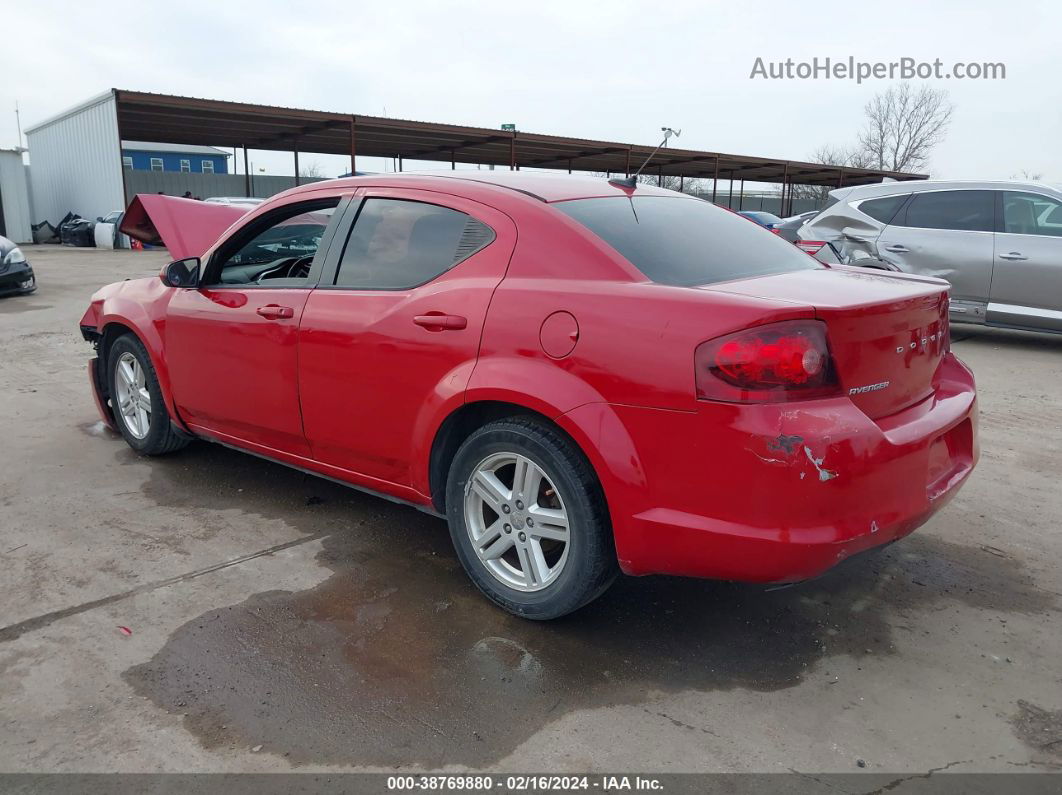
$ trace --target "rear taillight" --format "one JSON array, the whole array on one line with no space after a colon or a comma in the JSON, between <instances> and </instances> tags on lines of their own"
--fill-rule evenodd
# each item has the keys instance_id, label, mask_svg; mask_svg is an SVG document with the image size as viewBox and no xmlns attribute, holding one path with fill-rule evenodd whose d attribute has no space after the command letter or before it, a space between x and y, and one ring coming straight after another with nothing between
<instances>
[{"instance_id":1,"label":"rear taillight","mask_svg":"<svg viewBox=\"0 0 1062 795\"><path fill-rule=\"evenodd\" d=\"M826 241L798 240L794 242L796 246L807 253L813 255L826 245Z\"/></svg>"},{"instance_id":2,"label":"rear taillight","mask_svg":"<svg viewBox=\"0 0 1062 795\"><path fill-rule=\"evenodd\" d=\"M838 394L838 384L827 342L825 324L819 321L799 320L775 323L746 330L702 343L695 351L696 390L698 399L741 403L784 402Z\"/></svg>"}]
</instances>

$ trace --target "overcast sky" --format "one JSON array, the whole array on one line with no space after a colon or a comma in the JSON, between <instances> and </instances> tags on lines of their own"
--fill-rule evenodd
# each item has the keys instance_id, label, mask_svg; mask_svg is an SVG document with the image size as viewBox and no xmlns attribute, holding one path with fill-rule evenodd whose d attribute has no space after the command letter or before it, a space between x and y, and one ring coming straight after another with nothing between
<instances>
[{"instance_id":1,"label":"overcast sky","mask_svg":"<svg viewBox=\"0 0 1062 795\"><path fill-rule=\"evenodd\" d=\"M946 178L1008 178L1025 171L1062 184L1062 4L1055 0L936 2L760 2L752 4L693 2L432 2L257 2L245 5L221 2L112 2L96 11L84 3L47 4L0 0L4 34L0 50L0 148L16 145L14 105L19 100L24 128L110 87L325 110L493 127L512 121L522 130L637 143L656 143L662 124L683 129L679 147L805 160L818 145L852 143L862 123L862 106L890 81L752 80L749 76L757 56L769 61L823 58L892 61L907 56L924 61L1004 62L1006 80L930 80L948 91L956 109L949 133L932 158L931 174ZM273 173L291 173L290 157L256 152L255 163ZM302 163L316 159L328 176L347 168L344 159L304 156ZM359 168L382 169L380 162L359 161Z\"/></svg>"}]
</instances>

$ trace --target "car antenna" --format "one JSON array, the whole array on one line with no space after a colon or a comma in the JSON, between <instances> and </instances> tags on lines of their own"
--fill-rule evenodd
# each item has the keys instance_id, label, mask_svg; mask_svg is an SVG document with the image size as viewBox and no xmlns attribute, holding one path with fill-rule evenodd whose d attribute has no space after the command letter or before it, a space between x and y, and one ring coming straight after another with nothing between
<instances>
[{"instance_id":1,"label":"car antenna","mask_svg":"<svg viewBox=\"0 0 1062 795\"><path fill-rule=\"evenodd\" d=\"M609 183L622 187L634 189L637 184L637 178L645 167L660 149L665 146L668 140L671 136L680 137L681 133L681 129L677 131L669 127L662 127L661 130L664 134L662 141L650 154L634 174L630 176L622 178L615 178L609 179Z\"/></svg>"}]
</instances>

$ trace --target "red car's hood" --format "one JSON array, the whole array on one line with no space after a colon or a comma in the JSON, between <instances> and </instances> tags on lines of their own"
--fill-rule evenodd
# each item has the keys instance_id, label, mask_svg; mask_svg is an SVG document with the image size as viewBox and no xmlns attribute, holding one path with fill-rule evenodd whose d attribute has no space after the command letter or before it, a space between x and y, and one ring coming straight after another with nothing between
<instances>
[{"instance_id":1,"label":"red car's hood","mask_svg":"<svg viewBox=\"0 0 1062 795\"><path fill-rule=\"evenodd\" d=\"M249 208L217 203L212 203L162 195L140 194L133 199L126 212L120 230L132 238L154 245L164 245L175 260L191 257L201 257L232 224L248 212Z\"/></svg>"}]
</instances>

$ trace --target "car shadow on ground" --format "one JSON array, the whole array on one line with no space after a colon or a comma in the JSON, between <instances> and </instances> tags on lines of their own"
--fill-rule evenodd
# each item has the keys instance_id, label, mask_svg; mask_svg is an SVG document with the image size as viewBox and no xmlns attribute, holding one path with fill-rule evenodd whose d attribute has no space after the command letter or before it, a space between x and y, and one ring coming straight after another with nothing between
<instances>
[{"instance_id":1,"label":"car shadow on ground","mask_svg":"<svg viewBox=\"0 0 1062 795\"><path fill-rule=\"evenodd\" d=\"M1034 331L1007 329L956 323L951 328L951 339L953 343L971 343L1016 349L1037 350L1062 353L1062 334L1044 331Z\"/></svg>"},{"instance_id":2,"label":"car shadow on ground","mask_svg":"<svg viewBox=\"0 0 1062 795\"><path fill-rule=\"evenodd\" d=\"M544 624L514 618L491 606L467 580L456 561L443 520L215 445L197 443L177 455L154 459L144 493L159 504L190 511L227 509L285 521L301 533L324 534L317 562L332 573L320 585L300 592L265 590L237 605L221 605L178 628L153 658L123 675L136 692L173 714L208 748L262 747L297 764L420 765L486 765L503 757L545 725L572 710L618 704L643 705L654 693L738 689L770 691L796 686L810 676L827 676L831 656L894 655L892 628L908 611L923 610L948 599L995 610L1035 613L1051 609L1054 597L1037 589L1019 563L995 550L955 545L925 533L852 560L815 581L783 589L665 577L621 578L601 599L569 617ZM123 447L121 460L139 460Z\"/></svg>"}]
</instances>

